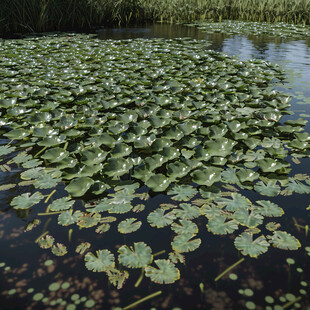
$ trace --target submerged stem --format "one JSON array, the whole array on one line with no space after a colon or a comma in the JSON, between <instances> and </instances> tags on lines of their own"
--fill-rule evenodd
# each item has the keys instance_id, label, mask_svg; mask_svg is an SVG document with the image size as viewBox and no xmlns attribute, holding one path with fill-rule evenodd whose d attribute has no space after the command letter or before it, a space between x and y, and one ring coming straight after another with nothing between
<instances>
[{"instance_id":1,"label":"submerged stem","mask_svg":"<svg viewBox=\"0 0 310 310\"><path fill-rule=\"evenodd\" d=\"M234 264L229 267L223 272L214 279L215 283L217 281L228 272L244 261L244 258L241 259Z\"/></svg>"},{"instance_id":2,"label":"submerged stem","mask_svg":"<svg viewBox=\"0 0 310 310\"><path fill-rule=\"evenodd\" d=\"M144 277L144 269L142 269L141 272L141 274L134 286L137 288L140 284L142 281Z\"/></svg>"},{"instance_id":3,"label":"submerged stem","mask_svg":"<svg viewBox=\"0 0 310 310\"><path fill-rule=\"evenodd\" d=\"M130 309L144 302L145 301L146 301L159 295L163 292L162 291L158 291L145 297L123 308L123 310L125 310Z\"/></svg>"}]
</instances>

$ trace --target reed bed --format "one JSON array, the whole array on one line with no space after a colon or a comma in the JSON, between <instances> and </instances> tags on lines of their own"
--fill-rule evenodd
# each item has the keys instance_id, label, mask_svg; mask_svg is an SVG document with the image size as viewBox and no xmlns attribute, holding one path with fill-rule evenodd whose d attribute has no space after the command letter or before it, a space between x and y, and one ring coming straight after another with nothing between
<instances>
[{"instance_id":1,"label":"reed bed","mask_svg":"<svg viewBox=\"0 0 310 310\"><path fill-rule=\"evenodd\" d=\"M226 19L249 21L281 22L299 24L310 25L310 0L168 0L70 0L1 0L0 13L0 33L29 32L37 32L61 30L86 30L105 25L124 25L158 21L174 23L179 22L191 22L195 20L208 19L219 21Z\"/></svg>"}]
</instances>

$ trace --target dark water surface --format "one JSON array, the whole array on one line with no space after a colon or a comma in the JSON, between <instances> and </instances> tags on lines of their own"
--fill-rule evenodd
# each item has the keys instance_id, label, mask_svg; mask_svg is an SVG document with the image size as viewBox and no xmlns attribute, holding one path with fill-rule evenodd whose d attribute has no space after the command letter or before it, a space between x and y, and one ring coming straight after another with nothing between
<instances>
[{"instance_id":1,"label":"dark water surface","mask_svg":"<svg viewBox=\"0 0 310 310\"><path fill-rule=\"evenodd\" d=\"M306 210L310 203L309 196L296 194L286 197L281 196L272 200L284 208L285 214L279 221L284 229L298 238L303 246L296 252L273 249L255 259L247 258L232 271L238 276L238 280L231 280L227 275L215 283L214 278L228 267L242 258L234 246L231 236L214 236L204 229L205 233L198 235L202 240L201 248L193 253L186 254L186 264L180 269L182 278L173 285L157 285L144 278L138 288L133 287L140 275L140 271L133 272L123 288L118 290L108 284L104 274L87 271L82 256L68 254L63 257L56 257L48 251L42 249L33 241L45 230L50 231L57 241L67 244L69 253L74 253L75 246L83 241L90 240L94 248L118 248L121 244L135 242L138 236L126 235L126 238L111 230L103 235L95 234L94 229L81 230L74 228L69 242L68 229L57 225L57 217L40 217L42 224L31 232L23 233L24 225L36 216L35 212L44 212L44 209L26 213L14 211L9 205L11 199L19 194L16 189L0 192L0 286L0 309L113 309L117 307L124 307L135 301L160 290L163 294L140 305L136 309L254 309L310 309L309 287L310 281L310 257L304 249L310 242L305 230L294 225L296 220L301 226L310 225L310 210ZM211 49L240 57L240 59L260 58L282 65L287 71L289 82L278 88L294 96L291 102L294 115L285 116L281 122L294 118L303 117L309 120L310 114L310 39L294 41L262 36L226 36L222 34L207 34L193 27L162 25L158 24L141 28L111 29L104 29L98 32L100 39L166 38L189 37L208 41ZM147 225L139 230L140 240L152 244L153 253L167 249L171 243L169 229L154 229ZM309 159L303 159L299 165L294 165L291 174L300 173L310 174ZM6 174L0 173L0 184L15 183L19 175L18 170ZM146 202L146 208L153 208L168 199L163 195L158 195ZM253 192L247 195L253 201L262 197ZM54 199L63 196L63 187L59 187ZM60 289L54 290L51 284L56 282L64 285ZM287 258L293 258L296 262L290 265L286 262ZM136 214L139 220L146 221L145 215ZM296 303L290 303L293 295L299 299ZM205 227L207 220L196 223ZM54 261L49 267L45 265L48 260ZM306 131L310 132L310 125L306 125Z\"/></svg>"}]
</instances>

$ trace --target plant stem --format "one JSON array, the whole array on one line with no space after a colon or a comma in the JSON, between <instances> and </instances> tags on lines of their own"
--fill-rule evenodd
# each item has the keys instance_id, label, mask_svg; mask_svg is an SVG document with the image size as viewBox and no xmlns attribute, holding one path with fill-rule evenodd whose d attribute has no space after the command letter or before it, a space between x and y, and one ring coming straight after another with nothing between
<instances>
[{"instance_id":1,"label":"plant stem","mask_svg":"<svg viewBox=\"0 0 310 310\"><path fill-rule=\"evenodd\" d=\"M127 306L123 308L123 310L127 310L132 308L142 303L159 295L162 294L162 291L158 291L145 297Z\"/></svg>"},{"instance_id":2,"label":"plant stem","mask_svg":"<svg viewBox=\"0 0 310 310\"><path fill-rule=\"evenodd\" d=\"M244 258L241 259L234 264L229 267L223 272L214 279L215 283L216 282L223 276L238 265L244 261Z\"/></svg>"}]
</instances>

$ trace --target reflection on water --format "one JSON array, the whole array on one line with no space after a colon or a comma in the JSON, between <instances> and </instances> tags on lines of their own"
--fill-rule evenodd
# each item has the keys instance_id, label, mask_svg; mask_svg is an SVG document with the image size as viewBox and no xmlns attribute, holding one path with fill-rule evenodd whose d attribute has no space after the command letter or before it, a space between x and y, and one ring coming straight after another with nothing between
<instances>
[{"instance_id":1,"label":"reflection on water","mask_svg":"<svg viewBox=\"0 0 310 310\"><path fill-rule=\"evenodd\" d=\"M43 217L39 231L34 230L26 234L23 233L24 221L13 213L3 212L0 216L0 285L2 292L0 296L0 309L85 309L87 300L90 309L112 309L117 306L124 306L159 290L163 290L163 295L138 308L149 309L153 307L160 309L171 309L177 306L183 309L250 309L249 302L255 301L264 306L264 296L278 297L292 292L306 304L307 298L302 291L307 289L300 282L309 271L309 265L305 259L306 255L304 249L287 255L296 259L296 265L290 267L286 261L287 254L282 251L272 250L258 260L248 259L232 271L238 276L237 280L229 279L229 272L215 287L214 279L218 274L240 259L230 237L202 236L204 246L199 251L186 255L186 266L181 270L182 278L175 285L167 287L145 281L137 288L133 288L141 271L132 275L124 289L118 291L107 284L107 280L100 275L85 270L82 256L68 255L64 258L59 258L40 248L32 242L39 236L44 225L46 230L52 230L60 242L68 241L67 230L58 227L56 217L50 221ZM210 44L209 48L245 59L258 58L277 63L293 70L295 80L290 82L291 89L284 89L294 95L298 94L300 99L294 99L292 108L297 114L310 114L310 104L299 105L297 101L306 103L305 97L310 97L310 46L304 41L286 41L264 37L246 36L237 35L230 37L220 34L207 34L196 28L179 25L166 25L156 24L140 28L112 29L104 29L99 32L100 39L167 38L190 37L202 40L207 40ZM87 240L93 240L94 249L116 247L125 242L131 242L131 236L126 236L127 240L120 240L119 234L108 233L99 236L89 231L74 229L68 253L73 253L76 245ZM288 197L279 197L279 205L287 204L286 214L297 217L298 223L304 226L309 224L309 216L303 206L308 203L300 194ZM161 232L144 227L144 237L153 241L154 251L161 251L170 241L164 228ZM290 217L285 217L281 224L289 227L303 245L310 245L304 230L297 228ZM309 173L310 167L307 160L303 160L293 173ZM6 211L9 201L7 193L1 196L1 211ZM7 174L0 174L0 181L4 183L15 183L14 172L7 181ZM162 202L163 197L158 196L149 201L147 207L151 208ZM54 283L58 283L61 287L55 290L56 285L49 287ZM253 202L257 197L253 194L249 196ZM206 222L199 222L199 226L205 226ZM297 271L297 267L302 268L303 272ZM52 264L48 265L48 260L52 260Z\"/></svg>"}]
</instances>

